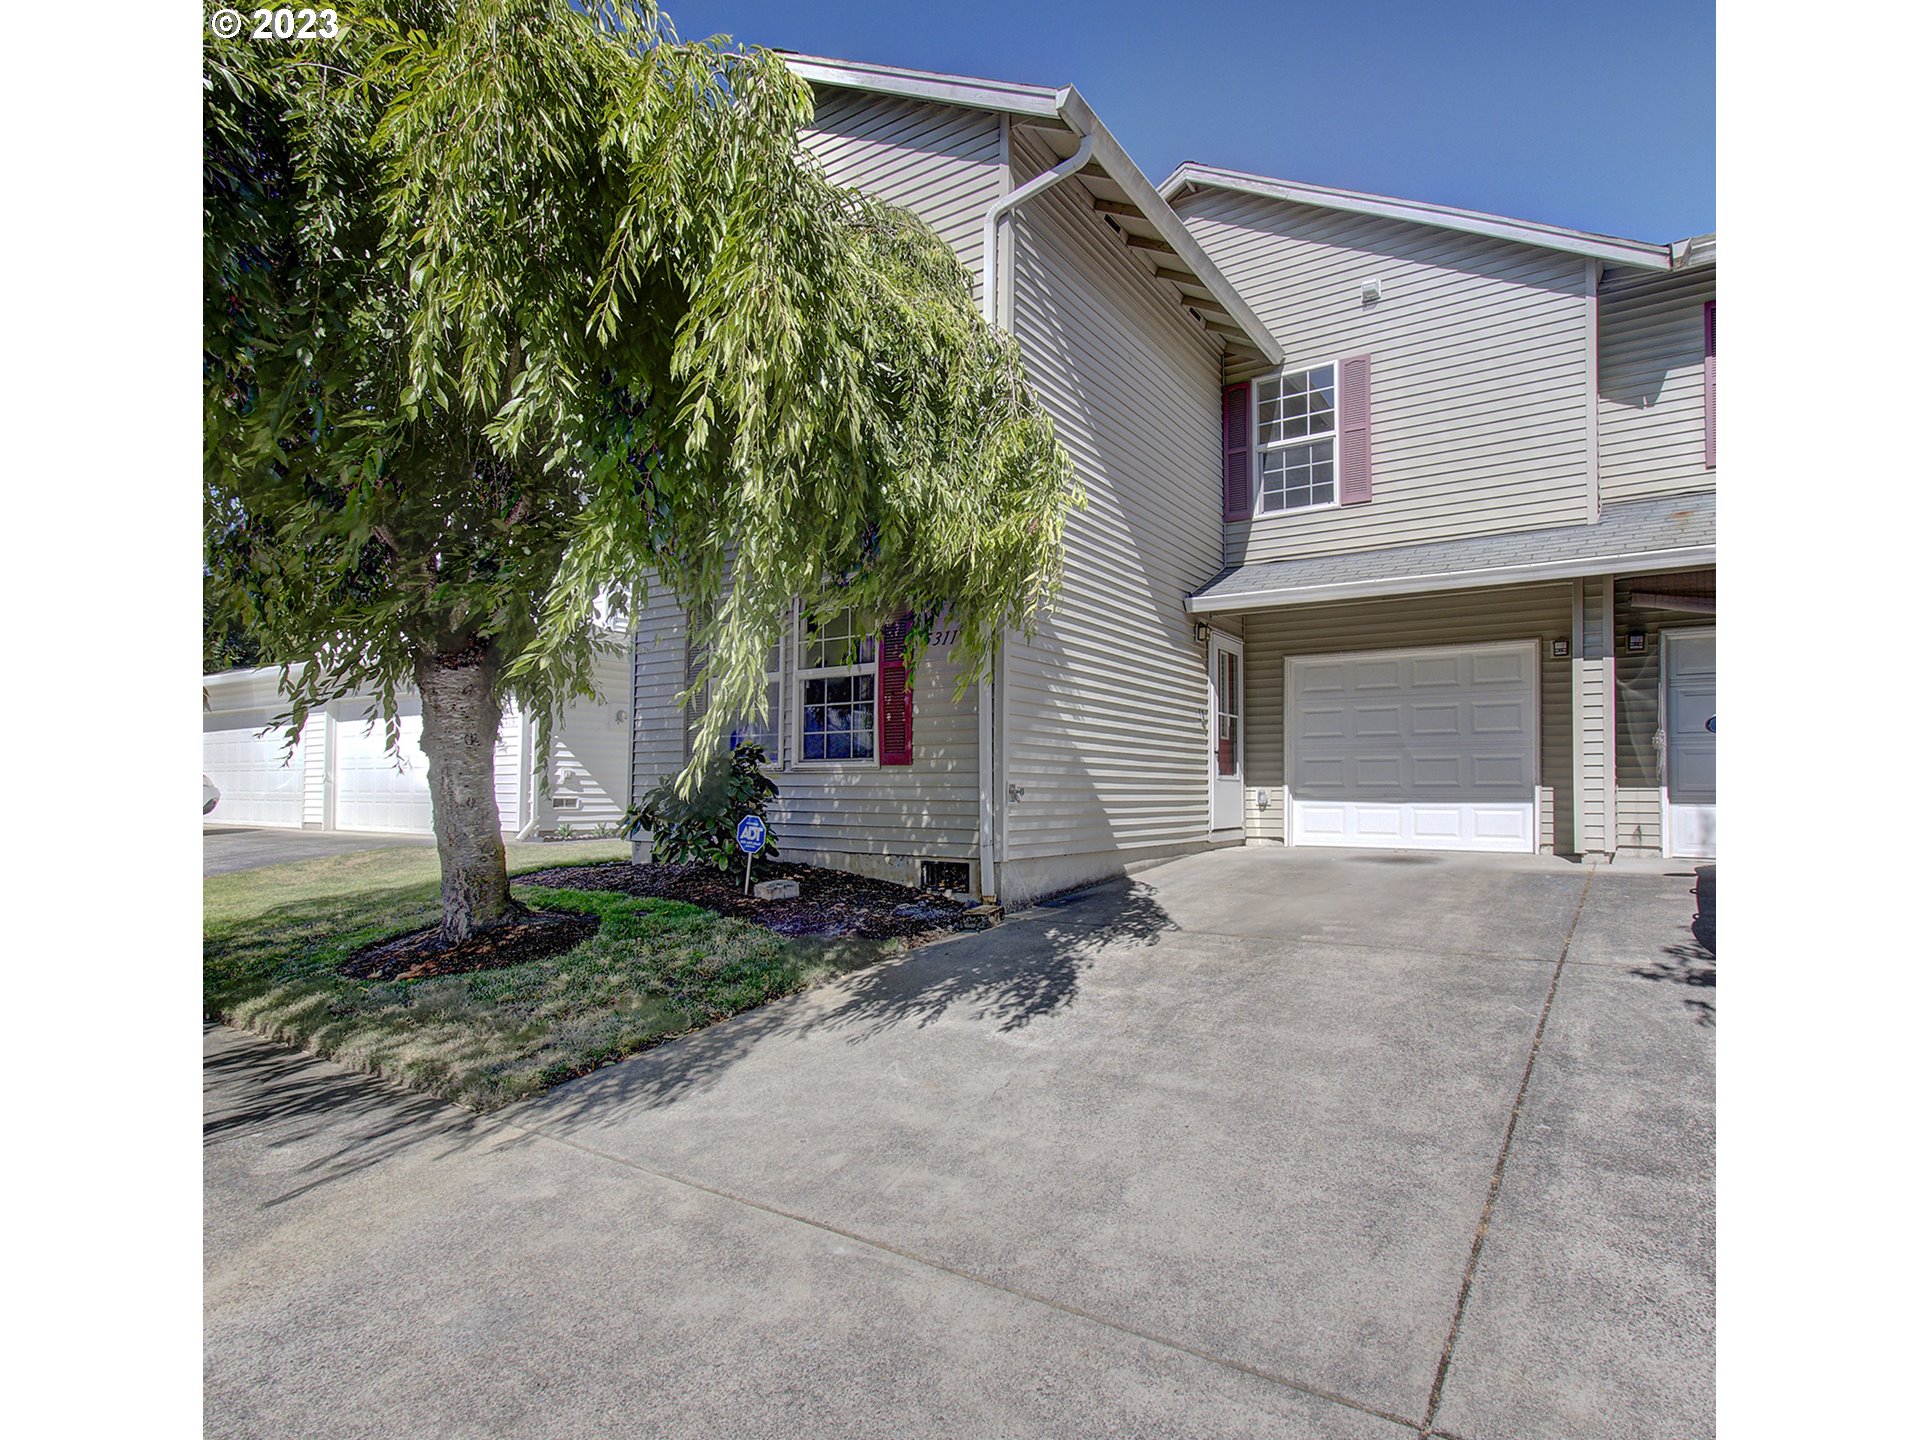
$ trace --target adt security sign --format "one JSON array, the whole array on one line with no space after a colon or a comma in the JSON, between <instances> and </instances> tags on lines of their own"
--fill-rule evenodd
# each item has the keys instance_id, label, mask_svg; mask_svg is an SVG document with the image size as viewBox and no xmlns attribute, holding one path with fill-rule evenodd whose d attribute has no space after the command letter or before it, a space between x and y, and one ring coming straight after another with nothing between
<instances>
[{"instance_id":1,"label":"adt security sign","mask_svg":"<svg viewBox=\"0 0 1920 1440\"><path fill-rule=\"evenodd\" d=\"M765 847L767 836L765 822L757 816L747 815L738 822L736 828L736 842L739 848L747 857L746 874L743 894L750 894L752 885L751 876L753 857Z\"/></svg>"}]
</instances>

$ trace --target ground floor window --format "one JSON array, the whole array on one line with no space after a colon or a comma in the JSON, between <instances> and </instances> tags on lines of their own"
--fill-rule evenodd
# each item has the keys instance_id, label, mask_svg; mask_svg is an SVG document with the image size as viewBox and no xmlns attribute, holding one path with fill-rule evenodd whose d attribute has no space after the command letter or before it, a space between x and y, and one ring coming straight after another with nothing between
<instances>
[{"instance_id":1,"label":"ground floor window","mask_svg":"<svg viewBox=\"0 0 1920 1440\"><path fill-rule=\"evenodd\" d=\"M765 753L769 764L778 764L782 758L783 639L775 643L768 655L765 682L766 707L763 717L757 720L743 719L736 723L730 735L729 746L735 748L744 743L758 744Z\"/></svg>"},{"instance_id":2,"label":"ground floor window","mask_svg":"<svg viewBox=\"0 0 1920 1440\"><path fill-rule=\"evenodd\" d=\"M871 761L875 759L877 671L875 637L854 616L843 614L818 623L809 615L799 640L796 676L798 707L798 757L803 761Z\"/></svg>"}]
</instances>

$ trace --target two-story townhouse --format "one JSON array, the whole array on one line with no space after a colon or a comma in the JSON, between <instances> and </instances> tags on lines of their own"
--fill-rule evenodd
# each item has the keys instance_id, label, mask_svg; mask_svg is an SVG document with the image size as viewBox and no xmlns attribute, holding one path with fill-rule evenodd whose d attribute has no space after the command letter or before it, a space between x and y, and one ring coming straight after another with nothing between
<instances>
[{"instance_id":1,"label":"two-story townhouse","mask_svg":"<svg viewBox=\"0 0 1920 1440\"><path fill-rule=\"evenodd\" d=\"M880 615L867 638L817 634L800 600L768 672L769 721L756 732L779 768L781 853L902 881L960 886L1009 903L1204 847L1266 842L1581 853L1710 853L1712 844L1712 246L1666 247L1186 166L1156 190L1075 92L793 55L817 100L807 143L833 178L920 213L976 275L983 314L1013 332L1090 498L1069 525L1057 604L1033 637L1004 636L991 682L959 697L937 642L907 691ZM693 674L683 615L663 596L635 626L633 774L636 793L685 762L689 712L675 703Z\"/></svg>"},{"instance_id":2,"label":"two-story townhouse","mask_svg":"<svg viewBox=\"0 0 1920 1440\"><path fill-rule=\"evenodd\" d=\"M888 648L885 615L862 642L816 633L798 597L789 631L768 667L769 722L754 733L775 760L781 794L770 815L784 855L915 884L937 883L1012 902L1212 844L1207 657L1185 609L1187 597L1220 570L1219 402L1222 373L1277 365L1281 351L1131 159L1072 87L1037 87L797 56L788 62L814 86L816 117L802 138L832 178L919 213L974 273L984 315L1013 333L1089 500L1070 520L1056 602L1033 636L1005 635L990 682L959 696L938 630L908 693ZM635 646L634 781L640 791L685 762L690 713L675 704L694 672L683 613L666 596L639 618ZM889 706L905 702L901 723L889 723Z\"/></svg>"},{"instance_id":3,"label":"two-story townhouse","mask_svg":"<svg viewBox=\"0 0 1920 1440\"><path fill-rule=\"evenodd\" d=\"M1190 611L1209 626L1220 709L1213 762L1217 814L1251 838L1304 845L1710 856L1714 849L1714 248L1711 236L1673 246L1628 241L1467 211L1257 177L1188 163L1161 190L1287 352L1276 372L1230 377L1223 398L1223 572L1191 598Z\"/></svg>"}]
</instances>

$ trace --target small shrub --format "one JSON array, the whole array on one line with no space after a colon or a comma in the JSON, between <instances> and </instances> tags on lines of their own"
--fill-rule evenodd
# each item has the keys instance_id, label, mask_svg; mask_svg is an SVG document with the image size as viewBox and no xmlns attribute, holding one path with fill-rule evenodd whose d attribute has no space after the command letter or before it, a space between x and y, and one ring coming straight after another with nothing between
<instances>
[{"instance_id":1,"label":"small shrub","mask_svg":"<svg viewBox=\"0 0 1920 1440\"><path fill-rule=\"evenodd\" d=\"M690 799L679 796L670 777L666 777L627 813L622 834L634 839L640 831L650 832L654 862L671 864L705 862L723 870L744 871L746 858L735 845L736 826L747 814L766 820L766 802L778 793L776 784L759 768L767 760L763 748L748 741L734 748L727 763L716 765L699 780ZM778 856L774 833L769 824L762 861Z\"/></svg>"}]
</instances>

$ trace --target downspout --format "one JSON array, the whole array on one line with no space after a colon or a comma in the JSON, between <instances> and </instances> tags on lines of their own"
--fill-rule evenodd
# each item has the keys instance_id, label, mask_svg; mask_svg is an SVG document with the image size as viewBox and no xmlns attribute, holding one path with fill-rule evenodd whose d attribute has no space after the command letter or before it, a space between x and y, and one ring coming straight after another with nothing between
<instances>
[{"instance_id":1,"label":"downspout","mask_svg":"<svg viewBox=\"0 0 1920 1440\"><path fill-rule=\"evenodd\" d=\"M997 643L986 673L975 688L978 728L978 776L979 884L982 901L992 903L998 898L995 865L997 791L999 776L994 743L995 683L993 671L1000 650ZM1084 134L1075 154L996 201L987 211L983 223L983 249L981 311L988 328L1000 326L998 246L1000 224L1018 206L1085 167L1093 153L1094 137Z\"/></svg>"},{"instance_id":2,"label":"downspout","mask_svg":"<svg viewBox=\"0 0 1920 1440\"><path fill-rule=\"evenodd\" d=\"M521 761L523 802L527 808L528 819L515 837L515 842L525 842L532 838L540 823L539 784L532 772L535 762L535 723L523 712L520 718Z\"/></svg>"}]
</instances>

